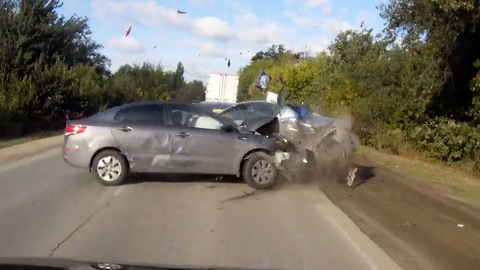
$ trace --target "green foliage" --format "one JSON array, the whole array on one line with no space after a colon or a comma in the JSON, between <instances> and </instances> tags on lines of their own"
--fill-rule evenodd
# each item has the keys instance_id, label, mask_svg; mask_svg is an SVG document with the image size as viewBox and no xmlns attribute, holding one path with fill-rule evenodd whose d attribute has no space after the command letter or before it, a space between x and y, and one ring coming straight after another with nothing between
<instances>
[{"instance_id":1,"label":"green foliage","mask_svg":"<svg viewBox=\"0 0 480 270\"><path fill-rule=\"evenodd\" d=\"M160 65L154 66L148 63L132 66L126 65L122 67L112 76L108 68L110 63L109 59L98 52L102 47L90 38L91 33L86 18L73 17L67 18L57 15L56 10L61 5L59 0L0 0L0 96L0 129L4 130L0 136L16 136L51 128L62 128L66 114L71 119L90 115L110 107L137 100L168 100L174 98L176 92L181 92L182 100L203 99L205 89L202 82L196 81L186 84L183 76L184 70L182 63L179 63L176 71L164 71Z\"/></svg>"},{"instance_id":2,"label":"green foliage","mask_svg":"<svg viewBox=\"0 0 480 270\"><path fill-rule=\"evenodd\" d=\"M190 82L189 82L182 87L182 88L178 90L176 100L186 102L201 101L205 100L206 91L206 87L204 85L202 81L194 80Z\"/></svg>"},{"instance_id":3,"label":"green foliage","mask_svg":"<svg viewBox=\"0 0 480 270\"><path fill-rule=\"evenodd\" d=\"M434 46L419 39L407 38L401 46L388 36L373 36L371 29L342 31L329 47L327 52L321 53L312 59L300 59L282 46L282 54L269 53L270 57L265 57L266 53L260 52L261 57L250 63L239 72L243 99L262 98L252 84L260 68L273 77L270 91L276 92L279 88L277 77L284 76L288 90L287 101L295 103L308 103L328 114L351 113L354 118L353 129L363 144L385 149L397 155L412 148L433 158L448 162L454 162L466 160L480 160L473 154L479 152L480 135L478 131L467 122L454 120L459 114L450 119L442 116L448 109L453 100L443 99L445 91L445 76L450 76L445 71L445 62ZM463 107L469 107L472 118L478 121L480 117L480 95L476 96L480 88L479 61L475 65L476 76L472 77L468 90L474 97ZM435 113L434 107L442 108L438 117Z\"/></svg>"},{"instance_id":4,"label":"green foliage","mask_svg":"<svg viewBox=\"0 0 480 270\"><path fill-rule=\"evenodd\" d=\"M478 154L480 150L480 134L477 129L474 128L465 123L457 122L453 120L445 118L436 118L428 121L422 125L414 129L409 136L412 143L418 150L425 152L430 156L437 159L448 162L452 162L475 158L475 154Z\"/></svg>"},{"instance_id":5,"label":"green foliage","mask_svg":"<svg viewBox=\"0 0 480 270\"><path fill-rule=\"evenodd\" d=\"M172 85L174 85L175 73L171 72L164 72L162 65L154 66L148 63L144 63L142 66L138 65L125 65L119 68L112 78L111 92L118 93L118 95L113 105L120 104L137 100L168 100L172 99L174 92Z\"/></svg>"},{"instance_id":6,"label":"green foliage","mask_svg":"<svg viewBox=\"0 0 480 270\"><path fill-rule=\"evenodd\" d=\"M403 37L403 45L406 50L416 51L419 44L423 45L421 58L431 58L436 66L436 84L433 85L437 93L428 106L428 112L431 117L439 116L452 117L458 120L467 121L473 120L471 110L476 108L473 102L480 93L472 92L470 86L478 71L474 64L480 57L480 27L480 2L475 0L391 0L386 4L382 5L382 15L388 22L386 30L390 38Z\"/></svg>"},{"instance_id":7,"label":"green foliage","mask_svg":"<svg viewBox=\"0 0 480 270\"><path fill-rule=\"evenodd\" d=\"M286 98L288 102L305 103L327 114L352 113L354 120L353 129L363 143L399 154L406 148L412 148L433 158L448 162L469 161L476 164L476 172L480 174L480 134L475 126L480 124L480 28L480 2L476 0L390 0L380 7L382 16L387 22L384 34L374 35L371 29L349 30L339 33L327 50L313 57L304 52L294 52L279 43L255 54L250 63L239 70L238 100L263 99L263 95L253 84L261 68L272 77L270 91L277 92L281 89L279 78L283 76L288 90ZM54 122L68 114L72 118L89 115L112 106L138 100L178 100L187 102L205 99L205 87L201 81L185 82L183 65L179 62L175 71L165 71L161 64L123 65L112 75L109 71L109 60L99 52L101 45L92 40L86 18L59 16L55 10L62 4L57 0L0 0L0 128L11 131L31 129L19 127L17 123L38 122L42 119Z\"/></svg>"}]
</instances>

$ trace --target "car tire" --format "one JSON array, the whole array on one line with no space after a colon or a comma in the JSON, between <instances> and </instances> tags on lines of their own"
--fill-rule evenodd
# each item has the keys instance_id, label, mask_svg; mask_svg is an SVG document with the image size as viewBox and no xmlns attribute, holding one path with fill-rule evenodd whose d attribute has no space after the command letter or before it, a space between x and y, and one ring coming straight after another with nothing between
<instances>
[{"instance_id":1,"label":"car tire","mask_svg":"<svg viewBox=\"0 0 480 270\"><path fill-rule=\"evenodd\" d=\"M125 158L120 152L113 150L104 150L96 155L92 163L91 172L100 183L107 186L114 186L122 184L127 178L129 174L129 167L128 163Z\"/></svg>"},{"instance_id":2,"label":"car tire","mask_svg":"<svg viewBox=\"0 0 480 270\"><path fill-rule=\"evenodd\" d=\"M247 184L253 188L258 190L263 189L268 189L272 187L276 182L278 174L278 171L274 163L265 156L268 154L262 153L253 153L244 163L242 170L242 175L243 179Z\"/></svg>"}]
</instances>

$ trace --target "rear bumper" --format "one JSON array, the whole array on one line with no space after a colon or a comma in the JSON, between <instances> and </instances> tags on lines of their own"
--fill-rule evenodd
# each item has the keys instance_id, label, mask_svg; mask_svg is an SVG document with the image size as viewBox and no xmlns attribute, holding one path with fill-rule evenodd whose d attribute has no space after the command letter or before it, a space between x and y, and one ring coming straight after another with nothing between
<instances>
[{"instance_id":1,"label":"rear bumper","mask_svg":"<svg viewBox=\"0 0 480 270\"><path fill-rule=\"evenodd\" d=\"M62 147L62 157L64 161L68 164L73 167L89 169L91 155L89 154L89 150L87 145L81 140L77 141L78 140L73 139L69 136L64 138L64 143Z\"/></svg>"}]
</instances>

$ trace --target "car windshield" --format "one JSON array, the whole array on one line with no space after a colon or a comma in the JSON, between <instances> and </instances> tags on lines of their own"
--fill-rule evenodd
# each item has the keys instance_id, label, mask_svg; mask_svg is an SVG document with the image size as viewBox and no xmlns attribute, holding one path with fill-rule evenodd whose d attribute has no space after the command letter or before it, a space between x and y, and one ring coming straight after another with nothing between
<instances>
[{"instance_id":1,"label":"car windshield","mask_svg":"<svg viewBox=\"0 0 480 270\"><path fill-rule=\"evenodd\" d=\"M25 269L222 269L338 269L342 270L453 269L480 269L480 0L0 0L0 270Z\"/></svg>"}]
</instances>

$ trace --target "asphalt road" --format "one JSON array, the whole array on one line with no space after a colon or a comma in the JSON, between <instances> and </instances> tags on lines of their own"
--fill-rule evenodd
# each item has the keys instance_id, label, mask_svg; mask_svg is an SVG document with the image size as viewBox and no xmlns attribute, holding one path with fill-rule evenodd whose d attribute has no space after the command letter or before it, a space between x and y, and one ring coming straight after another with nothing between
<instances>
[{"instance_id":1,"label":"asphalt road","mask_svg":"<svg viewBox=\"0 0 480 270\"><path fill-rule=\"evenodd\" d=\"M107 261L206 266L205 265L287 269L398 269L397 265L365 235L318 189L304 186L291 186L270 192L255 192L243 183L219 183L212 181L162 181L166 176L150 176L148 181L139 181L119 187L105 187L92 180L86 171L69 167L61 160L60 149L56 148L0 167L0 256L32 256L68 258Z\"/></svg>"}]
</instances>

